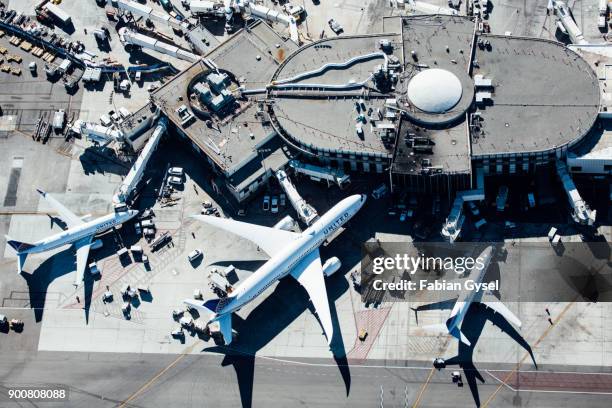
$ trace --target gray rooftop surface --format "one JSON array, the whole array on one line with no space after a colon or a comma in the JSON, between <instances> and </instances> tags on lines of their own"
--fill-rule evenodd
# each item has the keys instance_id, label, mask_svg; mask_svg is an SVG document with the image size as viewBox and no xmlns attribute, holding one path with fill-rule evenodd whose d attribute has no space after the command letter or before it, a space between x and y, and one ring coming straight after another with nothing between
<instances>
[{"instance_id":1,"label":"gray rooftop surface","mask_svg":"<svg viewBox=\"0 0 612 408\"><path fill-rule=\"evenodd\" d=\"M212 128L208 127L204 121L198 118L189 125L182 129L198 147L204 151L226 172L231 174L256 156L256 147L261 144L274 132L273 128L263 124L255 116L257 105L251 101L242 101L240 109L224 118ZM232 72L238 81L248 89L266 86L281 60L294 49L295 45L289 41L285 41L264 23L257 23L248 30L241 30L206 56L221 68ZM184 104L188 105L187 85L202 72L209 69L206 65L199 61L179 74L153 94L154 98L172 121L180 123L175 109ZM262 57L258 62L257 56Z\"/></svg>"},{"instance_id":2,"label":"gray rooftop surface","mask_svg":"<svg viewBox=\"0 0 612 408\"><path fill-rule=\"evenodd\" d=\"M355 108L355 103L359 98L359 91L353 96L338 92L320 92L320 96L297 92L291 97L280 97L280 92L275 94L273 109L280 125L289 136L305 146L310 146L325 150L375 154L390 158L391 152L385 148L379 136L374 133L370 124L363 125L364 135L363 140L356 135L356 118L358 114ZM357 56L379 52L379 40L388 39L395 43L394 55L401 59L401 48L396 46L401 38L398 34L388 33L372 35L348 37L344 36L319 41L304 47L298 52L291 55L275 74L275 80L289 78L301 73L318 69L328 63L344 62ZM356 63L344 69L330 69L316 76L303 79L297 83L346 84L352 80L358 82L367 79L373 71L375 66L383 63L383 58L375 58L365 61ZM384 105L384 98L366 98L366 108L382 109Z\"/></svg>"},{"instance_id":3,"label":"gray rooftop surface","mask_svg":"<svg viewBox=\"0 0 612 408\"><path fill-rule=\"evenodd\" d=\"M579 139L591 129L598 115L600 95L598 80L595 73L586 61L560 43L536 39L485 35L485 39L491 42L491 51L477 49L476 56L480 68L474 68L473 74L482 74L494 81L493 103L480 111L483 118L484 137L471 140L474 156L482 155L540 151L572 143Z\"/></svg>"},{"instance_id":4,"label":"gray rooftop surface","mask_svg":"<svg viewBox=\"0 0 612 408\"><path fill-rule=\"evenodd\" d=\"M423 166L421 160L426 159L430 160L430 167L439 168L445 173L465 173L470 171L470 158L467 132L464 120L460 125L455 126L444 129L425 129L413 126L410 122L404 121L401 126L392 166L393 172L404 174L421 174L422 169L429 166ZM411 154L412 149L408 147L404 140L408 133L412 133L418 136L431 138L435 144L433 147L433 154Z\"/></svg>"}]
</instances>

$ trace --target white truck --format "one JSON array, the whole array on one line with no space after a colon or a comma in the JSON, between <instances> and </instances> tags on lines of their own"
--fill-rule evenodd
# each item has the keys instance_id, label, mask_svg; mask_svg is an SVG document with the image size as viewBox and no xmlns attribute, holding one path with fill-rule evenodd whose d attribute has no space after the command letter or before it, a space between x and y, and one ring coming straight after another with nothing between
<instances>
[{"instance_id":1,"label":"white truck","mask_svg":"<svg viewBox=\"0 0 612 408\"><path fill-rule=\"evenodd\" d=\"M58 6L49 2L44 7L44 9L62 24L66 26L71 23L71 16Z\"/></svg>"},{"instance_id":2,"label":"white truck","mask_svg":"<svg viewBox=\"0 0 612 408\"><path fill-rule=\"evenodd\" d=\"M54 115L53 122L53 126L54 130L59 131L63 130L65 123L66 115L64 109L59 109L61 110L56 111Z\"/></svg>"}]
</instances>

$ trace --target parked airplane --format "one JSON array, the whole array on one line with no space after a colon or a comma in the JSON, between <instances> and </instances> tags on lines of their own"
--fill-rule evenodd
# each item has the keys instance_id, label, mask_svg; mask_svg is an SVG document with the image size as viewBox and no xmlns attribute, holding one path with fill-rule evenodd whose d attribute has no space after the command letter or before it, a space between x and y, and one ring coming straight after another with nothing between
<instances>
[{"instance_id":1,"label":"parked airplane","mask_svg":"<svg viewBox=\"0 0 612 408\"><path fill-rule=\"evenodd\" d=\"M76 257L77 265L74 285L78 286L83 279L85 267L87 263L90 248L97 248L102 245L100 240L93 240L95 236L129 220L139 213L135 210L129 210L111 213L93 220L86 221L87 216L79 217L73 213L44 191L36 189L59 214L61 219L67 224L68 229L31 244L14 240L5 235L7 242L18 254L18 273L21 275L27 255L52 250L65 245L74 244L76 251Z\"/></svg>"},{"instance_id":2,"label":"parked airplane","mask_svg":"<svg viewBox=\"0 0 612 408\"><path fill-rule=\"evenodd\" d=\"M437 310L450 309L451 313L445 324L437 324L424 326L424 329L429 331L446 332L459 340L470 347L470 342L461 331L461 325L466 314L470 306L473 302L481 303L492 309L503 316L507 321L520 328L522 324L520 320L502 303L496 300L490 301L482 301L485 291L476 289L465 291L456 298L430 304L423 305L413 308L418 323L418 312L424 310ZM482 283L490 264L493 254L493 246L487 246L478 257L482 259L483 266L478 275L474 277L469 277L476 283Z\"/></svg>"},{"instance_id":3,"label":"parked airplane","mask_svg":"<svg viewBox=\"0 0 612 408\"><path fill-rule=\"evenodd\" d=\"M322 266L318 248L321 244L359 211L366 201L366 195L353 195L342 200L332 208L302 233L298 233L210 216L196 215L194 218L240 236L253 242L272 257L242 283L226 298L209 300L204 302L186 298L183 302L211 316L208 323L218 321L226 345L230 344L232 340L231 315L255 298L274 283L289 274L305 288L313 304L329 344L332 342L333 330L326 288L324 278L330 276L340 268L341 263L337 257L330 258Z\"/></svg>"}]
</instances>

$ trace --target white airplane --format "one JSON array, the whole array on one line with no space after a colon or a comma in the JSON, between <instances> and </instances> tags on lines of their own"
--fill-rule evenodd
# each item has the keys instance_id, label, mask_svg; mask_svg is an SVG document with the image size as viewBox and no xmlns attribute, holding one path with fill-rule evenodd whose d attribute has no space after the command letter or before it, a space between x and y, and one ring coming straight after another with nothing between
<instances>
[{"instance_id":1,"label":"white airplane","mask_svg":"<svg viewBox=\"0 0 612 408\"><path fill-rule=\"evenodd\" d=\"M235 234L253 242L272 257L236 288L227 298L210 300L202 302L191 299L184 300L185 303L209 315L208 324L217 320L226 345L230 345L232 338L231 315L255 298L274 283L289 274L305 288L313 304L329 344L333 336L333 329L324 277L330 276L340 268L341 263L337 257L330 258L322 266L318 248L321 244L360 210L366 199L366 195L353 195L342 200L332 208L302 233L296 233L289 231L261 226L212 216L196 215L192 217Z\"/></svg>"},{"instance_id":2,"label":"white airplane","mask_svg":"<svg viewBox=\"0 0 612 408\"><path fill-rule=\"evenodd\" d=\"M60 217L67 225L68 229L31 244L14 240L5 235L7 242L16 252L18 256L18 273L21 275L27 255L52 250L65 245L74 244L76 251L76 257L77 265L74 285L78 286L83 279L90 248L95 249L101 247L101 241L93 240L95 236L129 220L139 213L135 210L130 210L111 213L93 220L87 220L88 216L80 217L74 214L46 192L36 189L58 213Z\"/></svg>"},{"instance_id":3,"label":"white airplane","mask_svg":"<svg viewBox=\"0 0 612 408\"><path fill-rule=\"evenodd\" d=\"M459 340L468 346L472 345L461 330L461 325L466 314L469 308L472 303L480 303L485 305L503 316L507 321L520 328L522 324L520 320L502 303L496 299L492 301L483 301L482 298L486 291L474 289L469 291L465 291L456 298L430 304L423 305L413 308L417 317L417 325L418 323L418 312L424 310L434 310L451 309L451 312L445 324L435 324L422 327L427 331L436 332L446 332ZM482 283L489 267L493 253L493 247L488 245L479 256L483 261L484 266L480 271L478 275L472 278L475 283Z\"/></svg>"}]
</instances>

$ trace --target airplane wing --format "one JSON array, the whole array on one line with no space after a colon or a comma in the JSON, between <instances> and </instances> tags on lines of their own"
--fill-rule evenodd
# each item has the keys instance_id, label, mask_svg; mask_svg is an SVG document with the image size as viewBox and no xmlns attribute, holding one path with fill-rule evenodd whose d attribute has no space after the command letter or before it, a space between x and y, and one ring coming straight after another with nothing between
<instances>
[{"instance_id":1,"label":"airplane wing","mask_svg":"<svg viewBox=\"0 0 612 408\"><path fill-rule=\"evenodd\" d=\"M333 328L326 287L323 275L323 271L318 249L316 249L300 261L292 270L291 274L306 290L315 309L327 338L329 344L331 344L333 333Z\"/></svg>"},{"instance_id":2,"label":"airplane wing","mask_svg":"<svg viewBox=\"0 0 612 408\"><path fill-rule=\"evenodd\" d=\"M93 236L89 236L81 239L75 242L74 244L76 251L76 274L74 284L76 286L80 285L83 280L84 273L87 263L90 248L91 248Z\"/></svg>"},{"instance_id":3,"label":"airplane wing","mask_svg":"<svg viewBox=\"0 0 612 408\"><path fill-rule=\"evenodd\" d=\"M496 301L482 301L482 303L496 312L503 316L506 320L514 325L519 328L522 326L522 323L515 314L510 311L502 302Z\"/></svg>"},{"instance_id":4,"label":"airplane wing","mask_svg":"<svg viewBox=\"0 0 612 408\"><path fill-rule=\"evenodd\" d=\"M58 213L63 221L67 224L68 228L70 228L84 223L84 221L64 206L58 201L49 194L43 191L44 190L36 189L41 195Z\"/></svg>"},{"instance_id":5,"label":"airplane wing","mask_svg":"<svg viewBox=\"0 0 612 408\"><path fill-rule=\"evenodd\" d=\"M252 224L214 216L200 215L194 215L193 218L208 224L240 236L254 243L270 255L280 250L287 245L288 242L293 240L301 235L288 231Z\"/></svg>"}]
</instances>

